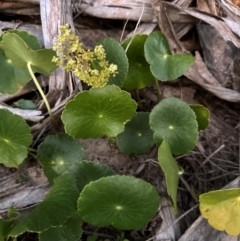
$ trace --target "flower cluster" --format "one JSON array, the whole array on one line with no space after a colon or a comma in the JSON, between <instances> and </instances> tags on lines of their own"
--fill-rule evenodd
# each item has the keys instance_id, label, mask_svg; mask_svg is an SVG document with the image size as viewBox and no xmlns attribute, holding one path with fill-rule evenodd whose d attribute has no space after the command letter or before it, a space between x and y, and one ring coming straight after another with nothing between
<instances>
[{"instance_id":1,"label":"flower cluster","mask_svg":"<svg viewBox=\"0 0 240 241\"><path fill-rule=\"evenodd\" d=\"M60 33L56 42L53 48L58 54L57 58L56 56L51 60L59 66L61 66L68 71L72 71L79 79L90 85L94 87L102 87L106 85L111 75L115 76L117 73L117 65L113 64L109 64L106 59L106 55L105 50L102 45L95 46L94 50L85 50L82 43L80 42L78 37L73 34L68 25L64 25L60 27Z\"/></svg>"}]
</instances>

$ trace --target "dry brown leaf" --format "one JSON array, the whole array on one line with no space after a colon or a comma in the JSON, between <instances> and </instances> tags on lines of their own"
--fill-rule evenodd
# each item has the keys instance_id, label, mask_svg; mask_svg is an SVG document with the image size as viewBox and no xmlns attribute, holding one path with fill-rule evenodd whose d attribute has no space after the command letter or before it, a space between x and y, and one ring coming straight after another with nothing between
<instances>
[{"instance_id":1,"label":"dry brown leaf","mask_svg":"<svg viewBox=\"0 0 240 241\"><path fill-rule=\"evenodd\" d=\"M216 96L224 100L226 100L230 102L240 102L240 93L234 90L228 89L221 86L215 78L211 75L201 57L199 53L197 52L196 52L194 64L190 67L185 75L187 77L191 80L205 89Z\"/></svg>"},{"instance_id":2,"label":"dry brown leaf","mask_svg":"<svg viewBox=\"0 0 240 241\"><path fill-rule=\"evenodd\" d=\"M236 6L240 7L240 1L238 0L232 0L233 4L238 5Z\"/></svg>"}]
</instances>

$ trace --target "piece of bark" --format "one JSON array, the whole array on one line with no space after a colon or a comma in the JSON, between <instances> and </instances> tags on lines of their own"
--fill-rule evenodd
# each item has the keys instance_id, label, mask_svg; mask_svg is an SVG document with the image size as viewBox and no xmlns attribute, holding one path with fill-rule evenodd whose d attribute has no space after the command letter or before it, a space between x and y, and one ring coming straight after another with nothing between
<instances>
[{"instance_id":1,"label":"piece of bark","mask_svg":"<svg viewBox=\"0 0 240 241\"><path fill-rule=\"evenodd\" d=\"M8 8L0 9L0 13L2 14L21 15L36 16L40 14L39 7L37 6L38 7L31 6L33 7L16 8Z\"/></svg>"},{"instance_id":2,"label":"piece of bark","mask_svg":"<svg viewBox=\"0 0 240 241\"><path fill-rule=\"evenodd\" d=\"M240 60L240 49L235 46L230 42L226 42L218 32L216 29L211 26L204 24L199 24L197 27L198 34L203 55L204 59L204 63L205 63L208 69L214 77L220 83L222 87L227 87L232 86L232 83L238 82L238 76L234 76L233 73L234 66L234 62Z\"/></svg>"},{"instance_id":3,"label":"piece of bark","mask_svg":"<svg viewBox=\"0 0 240 241\"><path fill-rule=\"evenodd\" d=\"M95 17L106 19L121 19L138 21L140 17L142 22L157 22L151 5L153 4L155 0L141 0L137 1L119 0L110 1L108 0L84 0L80 1L76 0L72 2L72 7L76 14L83 14ZM1 3L10 5L11 3L12 8L3 8L2 11L9 12L17 14L31 15L31 13L38 14L40 14L39 9L38 11L34 10L35 5L40 3L41 0L21 0L17 1L16 0L12 1L0 1L0 7ZM21 14L16 8L18 5L22 7ZM24 11L24 8L28 9L28 11ZM51 1L48 1L50 5ZM29 5L32 5L30 9Z\"/></svg>"},{"instance_id":4,"label":"piece of bark","mask_svg":"<svg viewBox=\"0 0 240 241\"><path fill-rule=\"evenodd\" d=\"M210 92L220 98L226 100L230 102L240 102L240 93L234 90L225 88L221 86L221 85L211 74L208 70L199 53L197 51L195 54L195 60L194 62L187 71L184 75L194 82Z\"/></svg>"},{"instance_id":5,"label":"piece of bark","mask_svg":"<svg viewBox=\"0 0 240 241\"><path fill-rule=\"evenodd\" d=\"M155 236L154 241L165 241L165 240L169 241L173 241L178 240L181 234L179 223L174 223L176 224L172 225L177 218L177 216L178 215L174 214L172 204L170 200L164 197L162 197L161 202L161 206L158 214L161 218L162 221L159 228L157 230Z\"/></svg>"},{"instance_id":6,"label":"piece of bark","mask_svg":"<svg viewBox=\"0 0 240 241\"><path fill-rule=\"evenodd\" d=\"M0 178L1 182L0 189L0 216L5 217L9 208L12 207L18 209L21 214L23 210L29 210L30 206L37 204L42 201L50 189L50 185L48 184L47 179L44 174L43 170L40 165L36 165L32 167L26 167L20 168L14 172L10 169L0 164Z\"/></svg>"},{"instance_id":7,"label":"piece of bark","mask_svg":"<svg viewBox=\"0 0 240 241\"><path fill-rule=\"evenodd\" d=\"M227 43L228 41L232 42L237 48L240 48L240 38L234 34L225 22L223 22L221 18L216 17L212 15L208 15L203 13L198 10L194 10L189 8L190 9L182 9L183 12L190 14L190 15L195 17L202 21L203 21L214 27Z\"/></svg>"},{"instance_id":8,"label":"piece of bark","mask_svg":"<svg viewBox=\"0 0 240 241\"><path fill-rule=\"evenodd\" d=\"M43 36L45 48L52 48L56 40L59 33L59 26L64 24L69 23L74 33L73 21L72 18L71 1L65 0L60 1L58 0L53 0L49 1L45 0L40 0L41 17ZM55 104L60 102L67 98L69 94L71 95L67 86L68 81L70 81L69 76L63 68L59 67L49 78L49 91L47 95L47 98L51 106L54 106Z\"/></svg>"},{"instance_id":9,"label":"piece of bark","mask_svg":"<svg viewBox=\"0 0 240 241\"><path fill-rule=\"evenodd\" d=\"M13 113L14 114L18 115L22 117L26 120L34 122L38 122L44 118L44 116L43 116L41 111L37 110L27 110L16 108L11 107L6 105L0 104L0 109L6 109Z\"/></svg>"}]
</instances>

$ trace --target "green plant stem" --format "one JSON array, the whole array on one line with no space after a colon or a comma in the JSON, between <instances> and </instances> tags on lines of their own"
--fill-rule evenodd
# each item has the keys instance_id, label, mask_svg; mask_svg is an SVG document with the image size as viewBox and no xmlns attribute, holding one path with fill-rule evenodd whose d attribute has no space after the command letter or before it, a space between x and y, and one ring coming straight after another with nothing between
<instances>
[{"instance_id":1,"label":"green plant stem","mask_svg":"<svg viewBox=\"0 0 240 241\"><path fill-rule=\"evenodd\" d=\"M39 92L42 97L43 100L45 104L49 114L52 119L53 119L53 117L50 106L45 94L44 93L40 85L39 84L39 83L34 74L31 67L31 63L29 61L27 64L28 70L37 88Z\"/></svg>"},{"instance_id":2,"label":"green plant stem","mask_svg":"<svg viewBox=\"0 0 240 241\"><path fill-rule=\"evenodd\" d=\"M159 83L157 79L155 79L155 82L157 90L158 102L160 102L161 98L161 93Z\"/></svg>"},{"instance_id":3,"label":"green plant stem","mask_svg":"<svg viewBox=\"0 0 240 241\"><path fill-rule=\"evenodd\" d=\"M30 151L36 153L37 153L37 150L33 148L29 147L27 148L29 152Z\"/></svg>"}]
</instances>

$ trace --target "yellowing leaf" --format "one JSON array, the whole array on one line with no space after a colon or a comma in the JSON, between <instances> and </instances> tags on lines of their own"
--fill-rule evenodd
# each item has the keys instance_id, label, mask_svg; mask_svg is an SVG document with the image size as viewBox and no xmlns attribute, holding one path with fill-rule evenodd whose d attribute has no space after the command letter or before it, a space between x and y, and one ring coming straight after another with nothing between
<instances>
[{"instance_id":1,"label":"yellowing leaf","mask_svg":"<svg viewBox=\"0 0 240 241\"><path fill-rule=\"evenodd\" d=\"M240 234L240 188L235 188L237 189L220 190L207 193L200 195L200 210L203 217L207 219L209 224L216 229L220 231L226 231L229 235L236 236Z\"/></svg>"}]
</instances>

